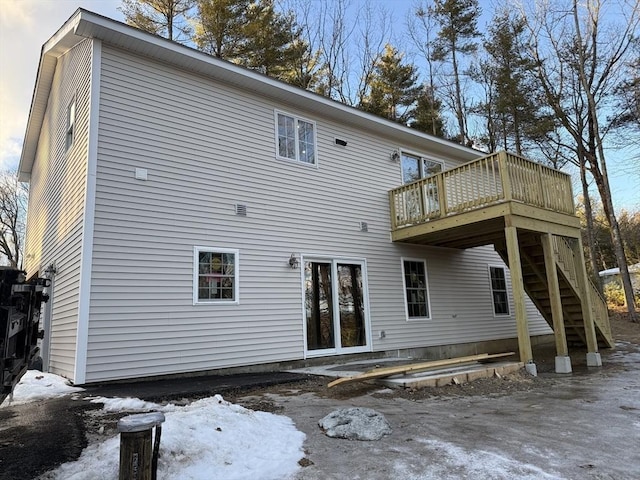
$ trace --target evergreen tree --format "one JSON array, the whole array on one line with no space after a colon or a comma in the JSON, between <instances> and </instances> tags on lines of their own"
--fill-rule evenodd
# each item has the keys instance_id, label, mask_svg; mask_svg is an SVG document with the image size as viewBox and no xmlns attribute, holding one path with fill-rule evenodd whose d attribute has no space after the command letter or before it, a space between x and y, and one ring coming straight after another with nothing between
<instances>
[{"instance_id":1,"label":"evergreen tree","mask_svg":"<svg viewBox=\"0 0 640 480\"><path fill-rule=\"evenodd\" d=\"M243 29L244 41L240 51L239 63L247 67L283 80L290 78L297 62L300 57L308 53L308 47L301 38L301 28L297 25L293 13L281 14L275 10L274 0L261 0L250 4L247 10L247 22Z\"/></svg>"},{"instance_id":2,"label":"evergreen tree","mask_svg":"<svg viewBox=\"0 0 640 480\"><path fill-rule=\"evenodd\" d=\"M219 58L234 60L238 58L240 46L244 38L243 28L247 21L247 10L251 0L197 0L197 20L195 24L194 42L199 49Z\"/></svg>"},{"instance_id":3,"label":"evergreen tree","mask_svg":"<svg viewBox=\"0 0 640 480\"><path fill-rule=\"evenodd\" d=\"M466 118L467 113L462 91L460 57L476 52L478 44L473 40L480 36L477 26L477 20L480 15L481 11L477 0L434 0L433 13L440 26L438 37L435 41L433 56L435 60L446 61L451 61L453 82L452 95L452 106L457 120L459 133L459 143L466 144L469 140Z\"/></svg>"},{"instance_id":4,"label":"evergreen tree","mask_svg":"<svg viewBox=\"0 0 640 480\"><path fill-rule=\"evenodd\" d=\"M194 7L194 0L122 0L122 4L118 9L123 13L126 23L130 25L153 34L164 36L170 40L179 40L178 33L189 34L189 28L186 18L191 9Z\"/></svg>"},{"instance_id":5,"label":"evergreen tree","mask_svg":"<svg viewBox=\"0 0 640 480\"><path fill-rule=\"evenodd\" d=\"M546 129L551 127L540 114L541 107L540 96L536 94L537 87L533 80L535 67L533 60L527 55L524 41L525 25L523 18L505 10L496 14L489 28L489 35L483 45L489 57L488 73L492 75L495 88L494 108L497 116L501 121L503 141L506 149L510 150L512 145L518 155L523 155L523 142L527 136L537 137L544 134Z\"/></svg>"},{"instance_id":6,"label":"evergreen tree","mask_svg":"<svg viewBox=\"0 0 640 480\"><path fill-rule=\"evenodd\" d=\"M283 14L277 11L273 0L198 0L198 15L195 29L194 42L198 48L215 56L277 78L303 88L309 88L315 80L314 74L315 64L308 45L302 38L302 29L298 26L293 13Z\"/></svg>"},{"instance_id":7,"label":"evergreen tree","mask_svg":"<svg viewBox=\"0 0 640 480\"><path fill-rule=\"evenodd\" d=\"M410 127L441 138L446 138L446 131L442 114L442 102L435 97L432 89L425 85L417 100L416 106L413 112L413 120L409 124Z\"/></svg>"},{"instance_id":8,"label":"evergreen tree","mask_svg":"<svg viewBox=\"0 0 640 480\"><path fill-rule=\"evenodd\" d=\"M418 99L423 88L417 84L417 68L412 64L403 64L403 55L396 49L387 43L383 54L376 63L370 82L369 94L364 98L360 106L364 110L400 123L406 124L411 118L413 114L412 107Z\"/></svg>"}]
</instances>

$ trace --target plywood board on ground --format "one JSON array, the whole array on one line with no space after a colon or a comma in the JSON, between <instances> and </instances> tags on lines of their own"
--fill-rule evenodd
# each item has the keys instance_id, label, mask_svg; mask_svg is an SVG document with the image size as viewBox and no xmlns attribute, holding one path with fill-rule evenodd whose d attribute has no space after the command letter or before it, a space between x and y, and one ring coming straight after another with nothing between
<instances>
[{"instance_id":1,"label":"plywood board on ground","mask_svg":"<svg viewBox=\"0 0 640 480\"><path fill-rule=\"evenodd\" d=\"M403 374L414 373L440 367L470 363L504 357L511 356L515 354L514 352L508 352L497 354L481 354L462 357L424 362L393 367L381 368L371 370L358 375L340 378L329 383L328 388L341 384L381 378Z\"/></svg>"}]
</instances>

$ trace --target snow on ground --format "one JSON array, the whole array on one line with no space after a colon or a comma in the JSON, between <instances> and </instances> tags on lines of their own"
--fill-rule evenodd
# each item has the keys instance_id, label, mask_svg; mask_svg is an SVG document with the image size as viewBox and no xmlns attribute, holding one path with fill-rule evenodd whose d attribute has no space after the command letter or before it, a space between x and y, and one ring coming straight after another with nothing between
<instances>
[{"instance_id":1,"label":"snow on ground","mask_svg":"<svg viewBox=\"0 0 640 480\"><path fill-rule=\"evenodd\" d=\"M165 415L165 421L162 426L160 454L158 465L158 479L203 480L219 479L230 480L281 480L291 477L299 468L298 461L304 457L303 445L305 434L297 430L292 420L287 417L264 412L253 411L225 401L219 394L181 407L170 404L164 406L134 398L116 398L94 397L89 400L94 403L102 403L104 412L122 412L127 414L144 411L162 411ZM115 435L102 442L91 444L83 452L77 461L64 464L57 469L44 475L41 479L76 480L111 480L118 477L120 441L119 435ZM21 404L43 399L63 396L84 389L70 386L66 379L52 374L29 370L14 389L13 401L6 400L2 406Z\"/></svg>"},{"instance_id":2,"label":"snow on ground","mask_svg":"<svg viewBox=\"0 0 640 480\"><path fill-rule=\"evenodd\" d=\"M13 394L13 398L9 397L3 402L0 408L28 403L39 400L58 397L84 390L81 388L71 386L68 380L59 376L34 370L28 370L19 381L14 390Z\"/></svg>"},{"instance_id":3,"label":"snow on ground","mask_svg":"<svg viewBox=\"0 0 640 480\"><path fill-rule=\"evenodd\" d=\"M163 406L131 398L122 399L94 398L92 402L104 403L106 412L152 410L164 412L166 419L162 427L158 475L158 479L205 480L215 479L236 480L244 479L261 480L279 480L291 477L299 468L298 461L304 457L303 444L306 435L296 429L291 419L283 416L253 411L225 401L219 394L181 407L171 404ZM43 478L61 480L110 480L118 477L120 438L116 435L101 443L93 444L86 448L77 461L64 464Z\"/></svg>"}]
</instances>

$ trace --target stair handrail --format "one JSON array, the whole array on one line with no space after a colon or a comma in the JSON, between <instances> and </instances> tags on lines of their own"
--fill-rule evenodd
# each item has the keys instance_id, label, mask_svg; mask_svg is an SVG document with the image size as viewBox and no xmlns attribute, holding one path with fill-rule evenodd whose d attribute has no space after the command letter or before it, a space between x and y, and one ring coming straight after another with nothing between
<instances>
[{"instance_id":1,"label":"stair handrail","mask_svg":"<svg viewBox=\"0 0 640 480\"><path fill-rule=\"evenodd\" d=\"M590 295L594 320L605 337L610 347L613 347L613 339L610 325L607 305L605 300L591 279L587 279L588 290L587 294ZM554 235L553 237L554 251L557 263L574 288L578 291L577 284L576 259L573 250L565 238Z\"/></svg>"}]
</instances>

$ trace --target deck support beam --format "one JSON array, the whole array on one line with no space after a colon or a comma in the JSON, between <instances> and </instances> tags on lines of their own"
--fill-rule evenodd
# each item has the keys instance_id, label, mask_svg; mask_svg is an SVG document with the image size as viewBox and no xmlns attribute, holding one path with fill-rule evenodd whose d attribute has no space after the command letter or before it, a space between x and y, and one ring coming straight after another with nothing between
<instances>
[{"instance_id":1,"label":"deck support beam","mask_svg":"<svg viewBox=\"0 0 640 480\"><path fill-rule=\"evenodd\" d=\"M580 292L582 314L584 323L585 334L587 346L587 365L597 367L602 366L601 358L599 353L592 308L589 287L589 281L583 254L583 246L581 238L579 236L575 241L571 242L571 247L573 251L576 270L577 281Z\"/></svg>"},{"instance_id":2,"label":"deck support beam","mask_svg":"<svg viewBox=\"0 0 640 480\"><path fill-rule=\"evenodd\" d=\"M525 294L517 231L516 227L510 226L507 218L507 225L505 228L505 234L510 273L514 300L520 359L525 365L529 373L536 374L535 364L533 362L531 342L529 333L525 302Z\"/></svg>"},{"instance_id":3,"label":"deck support beam","mask_svg":"<svg viewBox=\"0 0 640 480\"><path fill-rule=\"evenodd\" d=\"M555 367L556 373L571 373L572 371L570 358L568 352L562 306L562 302L553 247L553 239L551 233L545 233L541 235L541 241L543 249L547 283L548 287L552 314L552 319L557 355L555 359Z\"/></svg>"}]
</instances>

